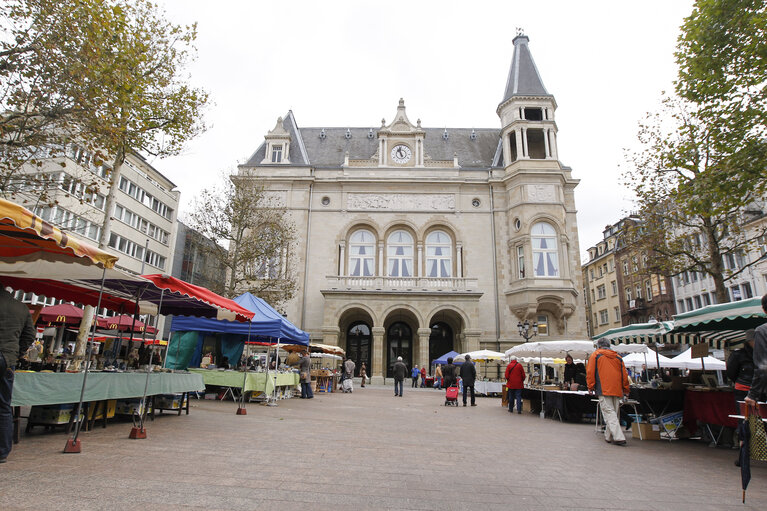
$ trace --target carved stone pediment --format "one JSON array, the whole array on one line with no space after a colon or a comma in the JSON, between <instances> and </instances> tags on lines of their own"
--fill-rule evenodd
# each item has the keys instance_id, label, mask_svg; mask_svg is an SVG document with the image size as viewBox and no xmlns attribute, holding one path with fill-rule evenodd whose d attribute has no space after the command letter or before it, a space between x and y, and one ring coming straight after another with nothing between
<instances>
[{"instance_id":1,"label":"carved stone pediment","mask_svg":"<svg viewBox=\"0 0 767 511\"><path fill-rule=\"evenodd\" d=\"M373 193L349 193L347 196L347 210L396 210L419 211L443 211L455 209L455 196L452 194L425 194Z\"/></svg>"},{"instance_id":2,"label":"carved stone pediment","mask_svg":"<svg viewBox=\"0 0 767 511\"><path fill-rule=\"evenodd\" d=\"M382 126L379 132L379 136L395 134L399 135L406 134L423 134L424 132L420 125L420 121L418 126L412 124L407 117L404 102L405 101L401 98L398 105L397 112L393 121L387 126Z\"/></svg>"}]
</instances>

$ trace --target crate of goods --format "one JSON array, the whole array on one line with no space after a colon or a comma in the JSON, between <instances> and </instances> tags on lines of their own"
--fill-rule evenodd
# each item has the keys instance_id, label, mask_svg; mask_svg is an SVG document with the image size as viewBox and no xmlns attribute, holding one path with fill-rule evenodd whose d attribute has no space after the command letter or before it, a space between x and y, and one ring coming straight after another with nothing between
<instances>
[{"instance_id":1,"label":"crate of goods","mask_svg":"<svg viewBox=\"0 0 767 511\"><path fill-rule=\"evenodd\" d=\"M186 394L163 394L156 396L155 400L155 404L156 408L160 409L173 410L177 410L186 406Z\"/></svg>"},{"instance_id":2,"label":"crate of goods","mask_svg":"<svg viewBox=\"0 0 767 511\"><path fill-rule=\"evenodd\" d=\"M660 425L643 422L632 422L632 438L636 439L640 439L640 431L642 440L660 440Z\"/></svg>"},{"instance_id":3,"label":"crate of goods","mask_svg":"<svg viewBox=\"0 0 767 511\"><path fill-rule=\"evenodd\" d=\"M116 407L116 413L119 415L141 415L145 412L141 404L141 398L136 398L134 399L129 399L117 400ZM151 413L151 401L147 399L147 413Z\"/></svg>"},{"instance_id":4,"label":"crate of goods","mask_svg":"<svg viewBox=\"0 0 767 511\"><path fill-rule=\"evenodd\" d=\"M651 420L651 423L659 425L662 438L671 439L676 438L676 430L682 425L683 417L683 411L677 411L656 418Z\"/></svg>"},{"instance_id":5,"label":"crate of goods","mask_svg":"<svg viewBox=\"0 0 767 511\"><path fill-rule=\"evenodd\" d=\"M75 408L77 404L58 404L56 405L33 406L30 411L29 422L37 424L58 425L69 423ZM80 416L82 419L82 412Z\"/></svg>"},{"instance_id":6,"label":"crate of goods","mask_svg":"<svg viewBox=\"0 0 767 511\"><path fill-rule=\"evenodd\" d=\"M104 418L104 400L96 403L92 403L88 408L88 420L98 420ZM116 413L116 406L117 400L107 400L106 403L106 418L109 419L114 417Z\"/></svg>"}]
</instances>

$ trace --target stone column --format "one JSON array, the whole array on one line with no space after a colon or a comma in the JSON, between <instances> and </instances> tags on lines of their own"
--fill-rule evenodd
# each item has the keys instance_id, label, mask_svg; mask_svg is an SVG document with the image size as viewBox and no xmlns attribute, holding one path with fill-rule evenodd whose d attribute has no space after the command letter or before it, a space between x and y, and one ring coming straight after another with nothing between
<instances>
[{"instance_id":1,"label":"stone column","mask_svg":"<svg viewBox=\"0 0 767 511\"><path fill-rule=\"evenodd\" d=\"M480 346L479 339L481 334L481 330L468 329L464 331L464 348L466 352L475 351L479 350Z\"/></svg>"},{"instance_id":2,"label":"stone column","mask_svg":"<svg viewBox=\"0 0 767 511\"><path fill-rule=\"evenodd\" d=\"M372 350L372 360L371 383L374 384L384 384L384 374L385 374L383 366L384 344L384 337L385 329L379 326L372 328L372 337L373 341Z\"/></svg>"},{"instance_id":3,"label":"stone column","mask_svg":"<svg viewBox=\"0 0 767 511\"><path fill-rule=\"evenodd\" d=\"M522 157L526 159L529 159L528 141L527 136L527 128L523 127L521 128L522 134Z\"/></svg>"},{"instance_id":4,"label":"stone column","mask_svg":"<svg viewBox=\"0 0 767 511\"><path fill-rule=\"evenodd\" d=\"M416 266L415 277L424 277L424 272L422 264L423 258L423 243L419 242L417 245L417 255Z\"/></svg>"},{"instance_id":5,"label":"stone column","mask_svg":"<svg viewBox=\"0 0 767 511\"><path fill-rule=\"evenodd\" d=\"M524 158L522 133L522 129L514 129L514 133L516 141L517 153L517 160Z\"/></svg>"},{"instance_id":6,"label":"stone column","mask_svg":"<svg viewBox=\"0 0 767 511\"><path fill-rule=\"evenodd\" d=\"M504 161L506 165L512 162L511 148L510 139L511 136L516 136L516 131L512 131L508 133L503 137L503 149Z\"/></svg>"},{"instance_id":7,"label":"stone column","mask_svg":"<svg viewBox=\"0 0 767 511\"><path fill-rule=\"evenodd\" d=\"M384 242L380 240L378 247L378 275L376 276L382 277L385 275L384 270Z\"/></svg>"},{"instance_id":8,"label":"stone column","mask_svg":"<svg viewBox=\"0 0 767 511\"><path fill-rule=\"evenodd\" d=\"M549 134L550 130L548 128L544 130L544 136L545 154L545 158L550 158L551 156L549 144Z\"/></svg>"},{"instance_id":9,"label":"stone column","mask_svg":"<svg viewBox=\"0 0 767 511\"><path fill-rule=\"evenodd\" d=\"M339 277L341 277L345 276L345 242L341 242L339 245L340 250L339 271Z\"/></svg>"},{"instance_id":10,"label":"stone column","mask_svg":"<svg viewBox=\"0 0 767 511\"><path fill-rule=\"evenodd\" d=\"M461 278L463 277L462 260L462 244L457 242L456 247L456 266L457 270L456 273L456 277Z\"/></svg>"},{"instance_id":11,"label":"stone column","mask_svg":"<svg viewBox=\"0 0 767 511\"><path fill-rule=\"evenodd\" d=\"M556 131L552 129L549 131L551 137L550 144L550 149L552 158L556 159L558 158L558 154L556 136Z\"/></svg>"},{"instance_id":12,"label":"stone column","mask_svg":"<svg viewBox=\"0 0 767 511\"><path fill-rule=\"evenodd\" d=\"M425 367L428 373L430 372L429 349L429 340L431 332L431 329L427 328L419 328L417 331L417 343L416 347L418 352L418 355L416 359L419 367Z\"/></svg>"}]
</instances>

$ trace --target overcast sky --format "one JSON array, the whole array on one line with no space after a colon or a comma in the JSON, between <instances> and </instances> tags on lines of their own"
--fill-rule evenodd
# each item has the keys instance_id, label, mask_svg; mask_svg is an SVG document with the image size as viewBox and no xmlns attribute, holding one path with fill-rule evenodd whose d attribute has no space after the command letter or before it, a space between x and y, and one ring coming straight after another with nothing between
<instances>
[{"instance_id":1,"label":"overcast sky","mask_svg":"<svg viewBox=\"0 0 767 511\"><path fill-rule=\"evenodd\" d=\"M662 90L671 90L676 71L673 55L682 19L690 13L693 0L597 1L391 1L383 3L358 1L284 1L267 2L191 0L160 0L170 21L180 24L198 22L198 59L189 69L191 83L209 90L213 102L206 113L209 131L189 143L183 155L151 162L181 190L181 219L199 190L213 185L222 170L232 171L255 151L278 118L291 108L300 127L378 127L382 118L393 119L399 97L404 98L410 120L421 119L424 127L454 127L501 128L495 110L503 95L513 50L514 27L522 27L530 39L529 46L547 90L557 98L559 157L580 181L576 191L581 254L602 238L602 229L632 209L629 193L618 184L625 148L636 147L637 124L646 112L657 108Z\"/></svg>"}]
</instances>

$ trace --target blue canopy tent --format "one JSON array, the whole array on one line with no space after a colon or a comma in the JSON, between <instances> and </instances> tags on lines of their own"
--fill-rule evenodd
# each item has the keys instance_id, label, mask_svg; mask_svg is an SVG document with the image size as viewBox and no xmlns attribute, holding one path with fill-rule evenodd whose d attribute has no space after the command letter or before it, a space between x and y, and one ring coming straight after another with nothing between
<instances>
[{"instance_id":1,"label":"blue canopy tent","mask_svg":"<svg viewBox=\"0 0 767 511\"><path fill-rule=\"evenodd\" d=\"M185 369L189 367L198 367L201 361L203 342L206 334L221 334L221 354L234 364L240 359L246 341L276 344L278 340L282 344L297 344L309 346L309 335L294 325L275 310L264 300L246 292L233 300L238 304L255 314L251 322L241 322L181 316L173 316L171 324L171 338L168 346L165 366L172 369Z\"/></svg>"},{"instance_id":2,"label":"blue canopy tent","mask_svg":"<svg viewBox=\"0 0 767 511\"><path fill-rule=\"evenodd\" d=\"M451 351L447 353L436 359L432 361L432 365L440 364L442 365L446 365L447 363L447 358L451 357L454 358L459 355L459 353L454 351Z\"/></svg>"}]
</instances>

